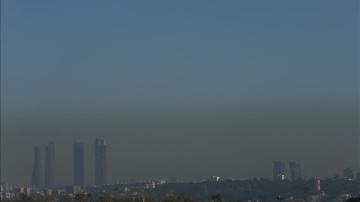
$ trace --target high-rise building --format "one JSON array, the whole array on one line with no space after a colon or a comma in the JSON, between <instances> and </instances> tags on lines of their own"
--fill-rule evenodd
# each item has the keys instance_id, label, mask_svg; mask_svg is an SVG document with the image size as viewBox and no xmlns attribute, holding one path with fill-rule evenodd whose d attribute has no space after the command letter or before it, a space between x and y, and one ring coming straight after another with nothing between
<instances>
[{"instance_id":1,"label":"high-rise building","mask_svg":"<svg viewBox=\"0 0 360 202\"><path fill-rule=\"evenodd\" d=\"M286 166L284 162L280 161L275 161L273 165L273 180L285 180L286 178Z\"/></svg>"},{"instance_id":2,"label":"high-rise building","mask_svg":"<svg viewBox=\"0 0 360 202\"><path fill-rule=\"evenodd\" d=\"M101 139L96 139L95 142L95 185L98 186L102 186L107 184L107 173L106 148L106 144L105 140Z\"/></svg>"},{"instance_id":3,"label":"high-rise building","mask_svg":"<svg viewBox=\"0 0 360 202\"><path fill-rule=\"evenodd\" d=\"M321 182L320 178L315 178L315 190L316 192L320 192L321 190Z\"/></svg>"},{"instance_id":4,"label":"high-rise building","mask_svg":"<svg viewBox=\"0 0 360 202\"><path fill-rule=\"evenodd\" d=\"M353 180L355 176L354 171L354 169L350 168L345 168L343 171L343 175L344 179L351 180Z\"/></svg>"},{"instance_id":5,"label":"high-rise building","mask_svg":"<svg viewBox=\"0 0 360 202\"><path fill-rule=\"evenodd\" d=\"M50 142L46 147L45 152L45 186L48 187L54 187L55 185L55 146L54 142Z\"/></svg>"},{"instance_id":6,"label":"high-rise building","mask_svg":"<svg viewBox=\"0 0 360 202\"><path fill-rule=\"evenodd\" d=\"M357 171L356 174L356 180L358 180L359 182L360 178L360 171Z\"/></svg>"},{"instance_id":7,"label":"high-rise building","mask_svg":"<svg viewBox=\"0 0 360 202\"><path fill-rule=\"evenodd\" d=\"M74 181L74 185L80 186L84 186L84 168L85 170L84 161L84 144L79 142L75 142L74 145L73 150L74 160L73 164L74 168L73 173Z\"/></svg>"},{"instance_id":8,"label":"high-rise building","mask_svg":"<svg viewBox=\"0 0 360 202\"><path fill-rule=\"evenodd\" d=\"M298 181L302 179L301 169L301 165L299 163L292 161L293 162L289 162L290 179L293 181Z\"/></svg>"},{"instance_id":9,"label":"high-rise building","mask_svg":"<svg viewBox=\"0 0 360 202\"><path fill-rule=\"evenodd\" d=\"M33 164L32 181L31 183L33 186L40 187L43 185L43 179L42 175L43 173L42 168L41 153L41 149L39 146L35 146L37 147L34 147L34 157Z\"/></svg>"}]
</instances>

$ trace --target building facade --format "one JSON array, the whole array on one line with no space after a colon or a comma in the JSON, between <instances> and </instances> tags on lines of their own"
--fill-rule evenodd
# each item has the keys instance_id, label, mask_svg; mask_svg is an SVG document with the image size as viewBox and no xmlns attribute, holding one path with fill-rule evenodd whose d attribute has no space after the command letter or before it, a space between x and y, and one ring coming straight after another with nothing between
<instances>
[{"instance_id":1,"label":"building facade","mask_svg":"<svg viewBox=\"0 0 360 202\"><path fill-rule=\"evenodd\" d=\"M290 176L291 181L298 181L302 179L302 175L301 166L299 163L292 161L293 162L289 162L289 166Z\"/></svg>"},{"instance_id":2,"label":"building facade","mask_svg":"<svg viewBox=\"0 0 360 202\"><path fill-rule=\"evenodd\" d=\"M43 185L43 173L42 166L43 168L41 157L41 149L39 146L35 146L34 148L34 152L33 167L32 178L31 183L33 186L40 187Z\"/></svg>"},{"instance_id":3,"label":"building facade","mask_svg":"<svg viewBox=\"0 0 360 202\"><path fill-rule=\"evenodd\" d=\"M273 164L273 180L285 180L286 178L286 166L284 162L280 161L275 161Z\"/></svg>"},{"instance_id":4,"label":"building facade","mask_svg":"<svg viewBox=\"0 0 360 202\"><path fill-rule=\"evenodd\" d=\"M355 177L355 173L354 169L350 168L345 168L343 171L343 175L344 179L349 180L353 180Z\"/></svg>"},{"instance_id":5,"label":"building facade","mask_svg":"<svg viewBox=\"0 0 360 202\"><path fill-rule=\"evenodd\" d=\"M96 139L95 142L95 185L98 186L102 186L107 184L107 161L106 144L105 140L101 139Z\"/></svg>"},{"instance_id":6,"label":"building facade","mask_svg":"<svg viewBox=\"0 0 360 202\"><path fill-rule=\"evenodd\" d=\"M73 175L74 185L80 186L84 186L85 171L84 158L84 144L80 142L76 142L74 143L73 152Z\"/></svg>"},{"instance_id":7,"label":"building facade","mask_svg":"<svg viewBox=\"0 0 360 202\"><path fill-rule=\"evenodd\" d=\"M55 185L55 146L54 142L50 142L46 147L45 152L45 186L48 187L54 187Z\"/></svg>"}]
</instances>

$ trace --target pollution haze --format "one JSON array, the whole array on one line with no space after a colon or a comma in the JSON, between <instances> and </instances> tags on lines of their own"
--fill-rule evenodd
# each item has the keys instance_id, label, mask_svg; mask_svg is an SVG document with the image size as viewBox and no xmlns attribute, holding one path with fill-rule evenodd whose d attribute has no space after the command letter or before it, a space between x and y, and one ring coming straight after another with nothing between
<instances>
[{"instance_id":1,"label":"pollution haze","mask_svg":"<svg viewBox=\"0 0 360 202\"><path fill-rule=\"evenodd\" d=\"M359 2L354 0L344 1L201 1L80 1L15 1L1 1L1 181L16 184L29 184L33 165L33 148L55 141L56 169L56 182L60 184L72 184L73 166L73 142L78 141L85 143L85 184L94 184L94 138L106 139L108 150L108 183L130 180L163 179L195 180L216 175L227 178L244 179L258 177L271 178L273 161L277 160L301 162L304 177L332 177L347 167L359 168Z\"/></svg>"}]
</instances>

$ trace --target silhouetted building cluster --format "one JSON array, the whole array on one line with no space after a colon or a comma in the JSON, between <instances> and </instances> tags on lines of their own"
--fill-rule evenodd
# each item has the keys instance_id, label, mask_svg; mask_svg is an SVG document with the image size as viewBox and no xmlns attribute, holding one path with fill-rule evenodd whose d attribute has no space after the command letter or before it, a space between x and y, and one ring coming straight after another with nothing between
<instances>
[{"instance_id":1,"label":"silhouetted building cluster","mask_svg":"<svg viewBox=\"0 0 360 202\"><path fill-rule=\"evenodd\" d=\"M34 147L34 159L32 177L31 183L33 186L40 187L44 186L50 188L56 186L56 176L55 172L56 168L55 153L55 142L50 142L45 148L44 162L45 172L43 172L43 167L42 154L41 147L37 146ZM107 154L107 149L105 140L101 139L95 139L95 186L102 186L107 184L107 162L106 158ZM79 142L75 142L73 148L73 185L83 187L85 184L85 154L84 143Z\"/></svg>"},{"instance_id":2,"label":"silhouetted building cluster","mask_svg":"<svg viewBox=\"0 0 360 202\"><path fill-rule=\"evenodd\" d=\"M43 186L44 185L47 187L53 187L55 184L55 144L51 141L47 146L46 144L45 153L45 169L43 173L43 165L41 147L37 146L34 147L34 159L32 177L32 185L39 187ZM44 172L44 177L43 175Z\"/></svg>"}]
</instances>

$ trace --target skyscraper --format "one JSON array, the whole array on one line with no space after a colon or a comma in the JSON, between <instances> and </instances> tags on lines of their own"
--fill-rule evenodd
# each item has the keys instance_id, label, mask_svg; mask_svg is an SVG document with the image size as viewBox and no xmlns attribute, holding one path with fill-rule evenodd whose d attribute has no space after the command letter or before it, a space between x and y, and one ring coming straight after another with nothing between
<instances>
[{"instance_id":1,"label":"skyscraper","mask_svg":"<svg viewBox=\"0 0 360 202\"><path fill-rule=\"evenodd\" d=\"M275 161L273 165L273 180L285 180L286 176L286 167L284 162L280 161Z\"/></svg>"},{"instance_id":2,"label":"skyscraper","mask_svg":"<svg viewBox=\"0 0 360 202\"><path fill-rule=\"evenodd\" d=\"M353 180L355 177L354 169L350 168L345 168L343 171L343 175L344 179L349 180Z\"/></svg>"},{"instance_id":3,"label":"skyscraper","mask_svg":"<svg viewBox=\"0 0 360 202\"><path fill-rule=\"evenodd\" d=\"M301 169L301 165L299 163L292 161L293 162L289 162L290 177L292 181L297 181L302 179Z\"/></svg>"},{"instance_id":4,"label":"skyscraper","mask_svg":"<svg viewBox=\"0 0 360 202\"><path fill-rule=\"evenodd\" d=\"M96 139L95 142L95 185L97 186L101 186L107 184L107 174L106 155L106 145L105 140L101 139Z\"/></svg>"},{"instance_id":5,"label":"skyscraper","mask_svg":"<svg viewBox=\"0 0 360 202\"><path fill-rule=\"evenodd\" d=\"M34 147L34 153L33 168L31 184L34 186L39 187L41 187L43 184L42 179L43 181L42 172L43 174L42 169L41 153L41 149L39 146L35 146L37 147Z\"/></svg>"},{"instance_id":6,"label":"skyscraper","mask_svg":"<svg viewBox=\"0 0 360 202\"><path fill-rule=\"evenodd\" d=\"M320 178L315 178L315 190L316 192L320 192L321 190L321 182Z\"/></svg>"},{"instance_id":7,"label":"skyscraper","mask_svg":"<svg viewBox=\"0 0 360 202\"><path fill-rule=\"evenodd\" d=\"M50 142L46 147L45 156L45 186L48 187L54 187L55 185L55 146L54 142Z\"/></svg>"},{"instance_id":8,"label":"skyscraper","mask_svg":"<svg viewBox=\"0 0 360 202\"><path fill-rule=\"evenodd\" d=\"M73 161L74 160L73 164L74 168L73 172L74 176L74 185L80 186L84 186L84 168L85 170L84 163L84 144L79 142L75 142L74 144L73 153L74 157Z\"/></svg>"}]
</instances>

